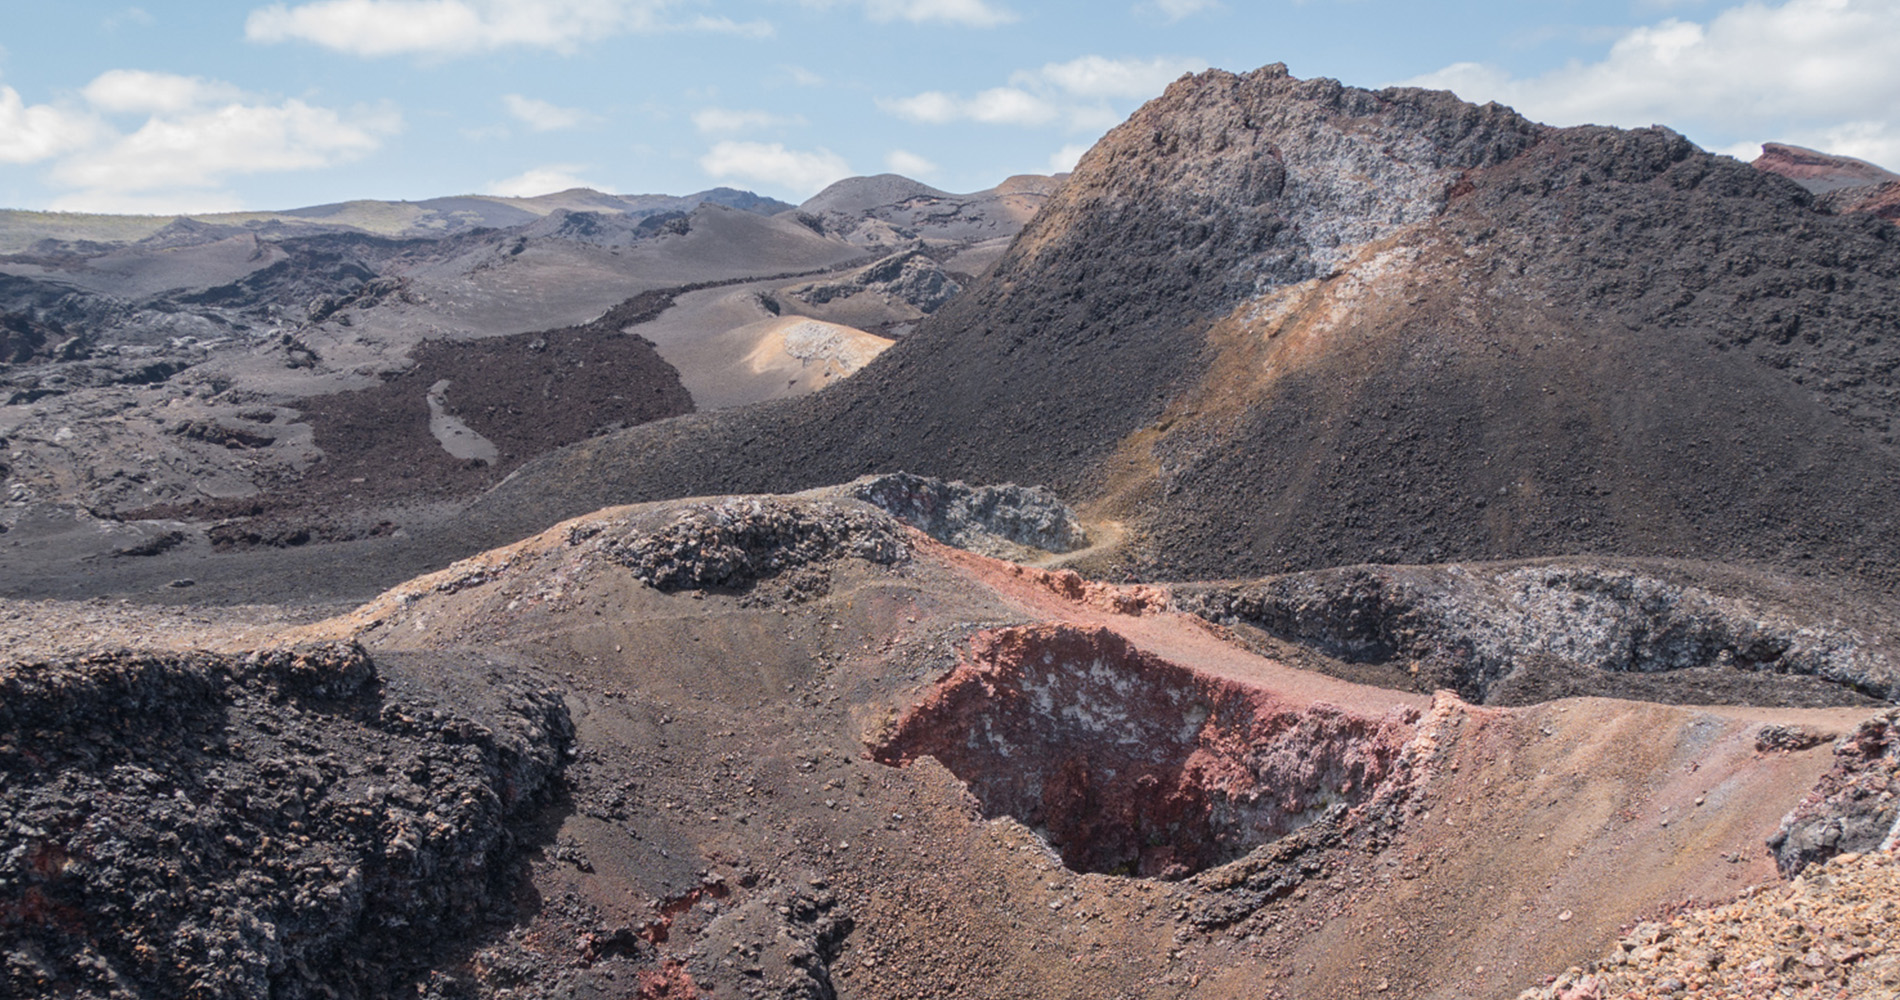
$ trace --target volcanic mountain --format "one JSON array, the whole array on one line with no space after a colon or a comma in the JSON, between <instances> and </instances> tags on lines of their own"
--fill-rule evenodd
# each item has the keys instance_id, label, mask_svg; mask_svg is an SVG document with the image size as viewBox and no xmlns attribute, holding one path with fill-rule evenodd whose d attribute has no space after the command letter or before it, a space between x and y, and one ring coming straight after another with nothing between
<instances>
[{"instance_id":1,"label":"volcanic mountain","mask_svg":"<svg viewBox=\"0 0 1900 1000\"><path fill-rule=\"evenodd\" d=\"M968 480L1042 482L1080 504L1087 519L1127 529L1120 557L1095 566L1173 578L1234 576L1362 562L1422 562L1575 553L1658 555L1786 567L1891 582L1900 548L1895 430L1900 416L1900 230L1874 217L1834 214L1793 181L1702 150L1668 129L1552 128L1436 91L1356 89L1270 67L1242 76L1217 71L1180 80L1098 144L985 278L850 381L819 395L762 409L679 418L594 439L530 464L474 509L486 543L607 503L726 491L784 491L896 468Z\"/></svg>"}]
</instances>

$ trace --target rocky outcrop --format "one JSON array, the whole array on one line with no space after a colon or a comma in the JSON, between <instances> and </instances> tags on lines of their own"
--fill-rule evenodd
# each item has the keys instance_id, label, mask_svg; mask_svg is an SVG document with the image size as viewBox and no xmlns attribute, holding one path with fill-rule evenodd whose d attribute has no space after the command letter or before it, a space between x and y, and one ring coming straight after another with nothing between
<instances>
[{"instance_id":1,"label":"rocky outcrop","mask_svg":"<svg viewBox=\"0 0 1900 1000\"><path fill-rule=\"evenodd\" d=\"M1816 195L1819 204L1838 214L1864 214L1892 221L1900 221L1900 175L1866 161L1778 143L1763 144L1762 155L1751 164L1757 169L1787 177Z\"/></svg>"},{"instance_id":2,"label":"rocky outcrop","mask_svg":"<svg viewBox=\"0 0 1900 1000\"><path fill-rule=\"evenodd\" d=\"M798 207L799 218L822 231L835 233L858 245L889 247L916 240L966 242L1013 237L1044 204L1059 184L1059 178L1031 175L1013 176L993 189L966 194L951 194L899 175L885 174L844 179L831 185Z\"/></svg>"},{"instance_id":3,"label":"rocky outcrop","mask_svg":"<svg viewBox=\"0 0 1900 1000\"><path fill-rule=\"evenodd\" d=\"M854 505L771 497L737 497L687 505L663 524L647 529L628 522L615 526L593 521L571 532L569 544L590 544L631 571L641 582L667 593L687 589L745 589L764 578L849 557L887 566L906 560L911 552L902 529L893 519Z\"/></svg>"},{"instance_id":4,"label":"rocky outcrop","mask_svg":"<svg viewBox=\"0 0 1900 1000\"><path fill-rule=\"evenodd\" d=\"M829 965L838 958L841 944L854 928L854 919L822 877L812 875L798 881L804 884L778 885L713 920L701 936L686 969L710 1000L832 1000L837 995Z\"/></svg>"},{"instance_id":5,"label":"rocky outcrop","mask_svg":"<svg viewBox=\"0 0 1900 1000\"><path fill-rule=\"evenodd\" d=\"M1791 877L1838 854L1893 850L1900 835L1900 744L1900 711L1888 711L1867 721L1835 744L1836 764L1815 789L1781 823L1780 829L1767 841L1783 874Z\"/></svg>"},{"instance_id":6,"label":"rocky outcrop","mask_svg":"<svg viewBox=\"0 0 1900 1000\"><path fill-rule=\"evenodd\" d=\"M788 289L786 293L810 305L826 305L835 300L869 292L893 301L905 303L926 314L933 312L960 292L962 288L937 261L918 248L893 255L841 280L812 283Z\"/></svg>"},{"instance_id":7,"label":"rocky outcrop","mask_svg":"<svg viewBox=\"0 0 1900 1000\"><path fill-rule=\"evenodd\" d=\"M339 644L230 656L111 653L0 668L0 992L15 996L88 995L131 997L370 997L409 991L475 926L512 910L516 856L526 821L549 799L573 731L559 696L511 682L480 702L447 707L412 689L393 691L360 646Z\"/></svg>"},{"instance_id":8,"label":"rocky outcrop","mask_svg":"<svg viewBox=\"0 0 1900 1000\"><path fill-rule=\"evenodd\" d=\"M1845 189L1875 186L1900 180L1899 175L1867 161L1787 144L1770 142L1762 145L1761 155L1751 164L1755 169L1787 177L1813 193L1822 195Z\"/></svg>"},{"instance_id":9,"label":"rocky outcrop","mask_svg":"<svg viewBox=\"0 0 1900 1000\"><path fill-rule=\"evenodd\" d=\"M974 486L900 472L862 478L835 490L879 508L940 541L987 555L1020 560L1041 553L1067 553L1087 545L1087 537L1075 513L1046 488L1013 484Z\"/></svg>"},{"instance_id":10,"label":"rocky outcrop","mask_svg":"<svg viewBox=\"0 0 1900 1000\"><path fill-rule=\"evenodd\" d=\"M25 364L37 358L55 354L54 347L66 339L64 329L55 322L42 321L30 313L0 313L0 365Z\"/></svg>"},{"instance_id":11,"label":"rocky outcrop","mask_svg":"<svg viewBox=\"0 0 1900 1000\"><path fill-rule=\"evenodd\" d=\"M1592 686L1593 676L1705 670L1808 677L1842 688L1843 703L1857 703L1857 694L1890 701L1900 696L1900 664L1892 661L1885 637L1764 600L1719 595L1697 586L1625 569L1570 563L1519 567L1353 567L1230 585L1188 585L1175 588L1175 606L1223 624L1245 624L1346 662L1403 664L1424 685L1453 687L1471 701L1519 701L1566 694L1613 693ZM1688 696L1700 701L1724 701L1732 694L1704 673ZM1528 682L1539 674L1564 676L1552 691ZM1765 686L1757 696L1778 701Z\"/></svg>"}]
</instances>

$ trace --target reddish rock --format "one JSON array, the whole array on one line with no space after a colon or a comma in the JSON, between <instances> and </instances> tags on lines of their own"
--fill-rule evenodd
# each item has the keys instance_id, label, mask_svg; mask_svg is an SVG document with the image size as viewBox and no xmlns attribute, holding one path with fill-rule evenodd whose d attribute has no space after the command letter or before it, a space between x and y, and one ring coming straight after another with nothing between
<instances>
[{"instance_id":1,"label":"reddish rock","mask_svg":"<svg viewBox=\"0 0 1900 1000\"><path fill-rule=\"evenodd\" d=\"M702 995L695 981L682 963L668 959L655 968L639 970L639 989L636 995L637 1000L692 1000Z\"/></svg>"},{"instance_id":2,"label":"reddish rock","mask_svg":"<svg viewBox=\"0 0 1900 1000\"><path fill-rule=\"evenodd\" d=\"M1785 176L1818 194L1843 189L1883 185L1900 180L1900 175L1863 160L1780 143L1765 143L1762 148L1762 155L1751 163L1756 169Z\"/></svg>"},{"instance_id":3,"label":"reddish rock","mask_svg":"<svg viewBox=\"0 0 1900 1000\"><path fill-rule=\"evenodd\" d=\"M1817 195L1822 205L1837 214L1867 214L1892 221L1900 221L1900 175L1871 163L1850 157L1838 156L1796 146L1768 142L1763 147L1763 155L1751 163L1755 168L1788 177Z\"/></svg>"},{"instance_id":4,"label":"reddish rock","mask_svg":"<svg viewBox=\"0 0 1900 1000\"><path fill-rule=\"evenodd\" d=\"M1268 691L1200 673L1142 651L1108 629L1041 624L982 633L973 641L969 656L900 722L890 737L872 749L877 761L900 766L930 754L966 782L989 816L1013 816L1045 836L1073 870L1177 878L1236 858L1319 819L1336 805L1355 806L1369 799L1390 779L1416 719L1362 717L1325 704L1297 710Z\"/></svg>"},{"instance_id":5,"label":"reddish rock","mask_svg":"<svg viewBox=\"0 0 1900 1000\"><path fill-rule=\"evenodd\" d=\"M1889 710L1868 720L1835 745L1835 765L1788 816L1768 842L1783 873L1792 878L1811 865L1844 853L1857 853L1890 848L1896 831L1900 831L1900 805L1893 793L1900 790L1900 711Z\"/></svg>"}]
</instances>

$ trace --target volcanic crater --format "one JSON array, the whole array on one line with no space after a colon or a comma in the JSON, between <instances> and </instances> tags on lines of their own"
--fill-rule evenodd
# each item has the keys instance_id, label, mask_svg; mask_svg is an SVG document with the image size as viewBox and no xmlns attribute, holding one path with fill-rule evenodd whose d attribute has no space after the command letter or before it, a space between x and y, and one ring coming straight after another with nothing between
<instances>
[{"instance_id":1,"label":"volcanic crater","mask_svg":"<svg viewBox=\"0 0 1900 1000\"><path fill-rule=\"evenodd\" d=\"M1074 871L1177 879L1237 858L1313 822L1336 805L1357 806L1385 790L1398 769L1416 709L1375 719L1327 705L1292 706L1264 690L1203 674L1146 652L1106 628L1043 625L992 630L973 637L967 657L871 749L875 760L898 767L930 754L967 784L988 816L1012 816L1044 837Z\"/></svg>"}]
</instances>

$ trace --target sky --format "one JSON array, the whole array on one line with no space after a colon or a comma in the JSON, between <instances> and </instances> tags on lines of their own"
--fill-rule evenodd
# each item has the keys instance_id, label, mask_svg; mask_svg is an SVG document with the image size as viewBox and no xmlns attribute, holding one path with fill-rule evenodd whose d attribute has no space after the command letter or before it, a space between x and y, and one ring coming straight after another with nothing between
<instances>
[{"instance_id":1,"label":"sky","mask_svg":"<svg viewBox=\"0 0 1900 1000\"><path fill-rule=\"evenodd\" d=\"M1792 142L1900 168L1900 0L1481 0L626 0L69 0L56 4L17 0L0 5L0 207L86 212L174 213L288 208L363 198L413 200L457 194L531 195L580 186L618 193L685 194L724 184L798 203L843 176L898 172L952 192L985 189L1013 174L1065 171L1101 135L1183 73L1285 62L1296 77L1328 76L1356 86L1418 85L1451 89L1469 101L1496 100L1549 124L1669 125L1708 149L1751 160L1763 141Z\"/></svg>"}]
</instances>

